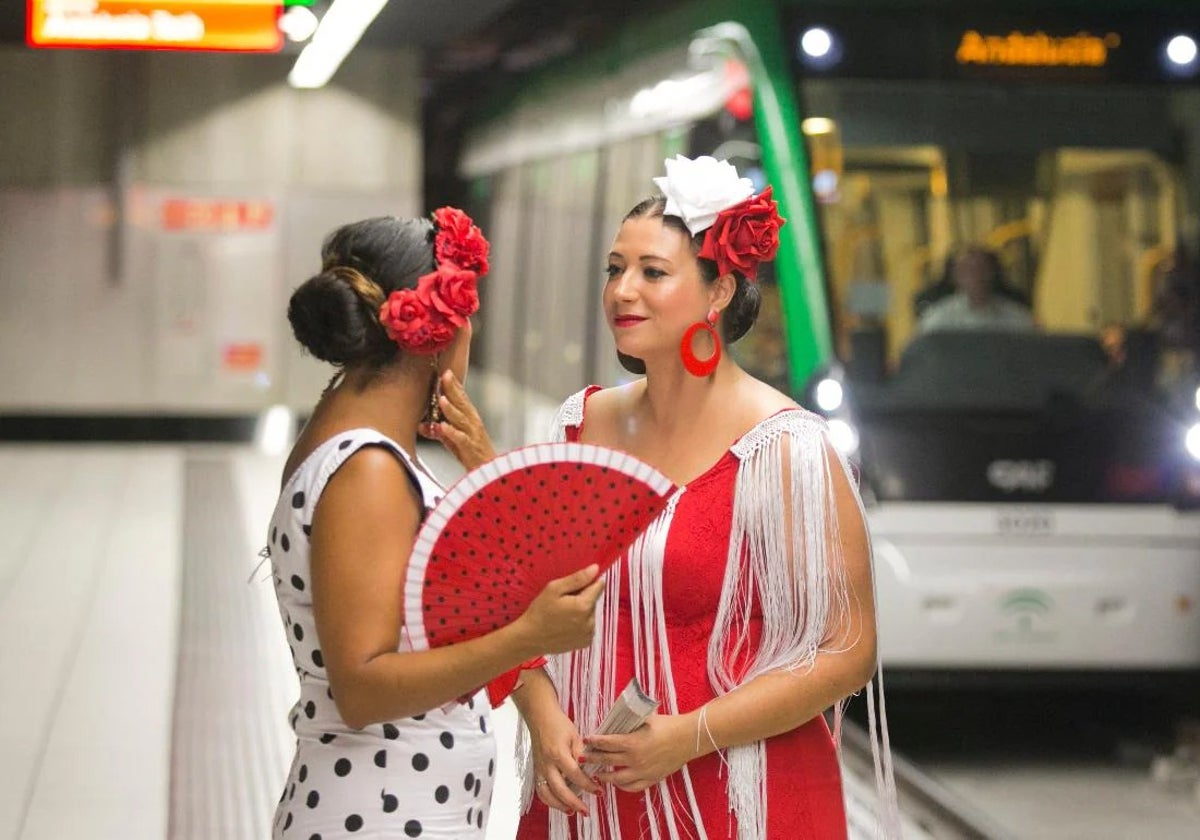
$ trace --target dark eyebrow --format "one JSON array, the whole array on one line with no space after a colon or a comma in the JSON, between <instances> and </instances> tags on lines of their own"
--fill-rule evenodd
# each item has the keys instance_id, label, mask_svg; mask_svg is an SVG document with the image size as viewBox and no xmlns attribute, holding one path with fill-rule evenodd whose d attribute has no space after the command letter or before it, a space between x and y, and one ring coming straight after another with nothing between
<instances>
[{"instance_id":1,"label":"dark eyebrow","mask_svg":"<svg viewBox=\"0 0 1200 840\"><path fill-rule=\"evenodd\" d=\"M666 257L653 254L647 254L640 257L638 262L645 263L653 261L663 263L669 266L673 265L670 259ZM617 251L610 251L608 255L608 259L626 259L622 253Z\"/></svg>"},{"instance_id":2,"label":"dark eyebrow","mask_svg":"<svg viewBox=\"0 0 1200 840\"><path fill-rule=\"evenodd\" d=\"M664 263L669 266L673 264L670 259L666 257L652 254L640 256L640 262L646 263L644 262L654 261Z\"/></svg>"}]
</instances>

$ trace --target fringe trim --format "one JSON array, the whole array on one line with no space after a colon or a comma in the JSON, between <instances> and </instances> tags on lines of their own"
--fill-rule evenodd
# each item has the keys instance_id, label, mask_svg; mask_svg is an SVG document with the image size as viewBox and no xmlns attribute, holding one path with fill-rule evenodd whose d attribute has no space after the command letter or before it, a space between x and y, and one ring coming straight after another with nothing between
<instances>
[{"instance_id":1,"label":"fringe trim","mask_svg":"<svg viewBox=\"0 0 1200 840\"><path fill-rule=\"evenodd\" d=\"M708 678L718 697L771 670L811 670L819 653L840 650L827 644L850 622L850 591L830 494L835 463L854 482L844 458L829 459L828 434L823 418L803 410L788 410L763 421L732 448L739 462L735 488L733 523L724 582L707 659ZM606 574L606 594L598 606L596 642L586 650L550 658L548 669L563 707L584 732L595 730L616 690L614 657L622 567L628 568L636 676L649 693L661 699L664 714L678 714L663 608L662 577L665 545L682 487L662 514L627 552L626 563L615 564ZM728 797L739 840L765 840L767 834L766 744L761 742L727 749ZM869 725L880 805L880 838L899 838L900 824L880 673L867 688ZM692 837L679 823L683 812L689 812L701 840L708 840L686 764L680 771L682 802L666 779L645 792L648 840L663 840L662 822L670 840ZM601 825L612 840L621 840L614 792L609 789L588 817L550 812L550 840L569 840L572 821L579 840L600 840ZM585 390L570 397L557 412L554 439L565 440L565 428L582 424ZM527 735L523 723L518 733L518 766L523 777L523 809L532 797ZM750 616L756 601L763 619L759 648L750 654ZM839 737L844 703L835 705L835 738ZM880 694L876 713L875 682Z\"/></svg>"}]
</instances>

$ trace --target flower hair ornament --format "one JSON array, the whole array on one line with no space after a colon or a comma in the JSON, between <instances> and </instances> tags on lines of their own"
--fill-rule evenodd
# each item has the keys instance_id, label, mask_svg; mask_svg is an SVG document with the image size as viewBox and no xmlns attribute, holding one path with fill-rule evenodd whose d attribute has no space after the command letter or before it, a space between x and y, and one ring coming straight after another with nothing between
<instances>
[{"instance_id":1,"label":"flower hair ornament","mask_svg":"<svg viewBox=\"0 0 1200 840\"><path fill-rule=\"evenodd\" d=\"M779 243L778 231L787 221L779 216L770 185L756 197L751 179L740 177L733 165L707 156L691 159L678 155L665 161L667 176L652 179L666 198L664 214L679 217L693 235L706 231L698 256L715 261L720 275L737 271L750 281L755 281L758 264L774 259Z\"/></svg>"},{"instance_id":2,"label":"flower hair ornament","mask_svg":"<svg viewBox=\"0 0 1200 840\"><path fill-rule=\"evenodd\" d=\"M434 239L435 269L417 279L417 288L392 291L380 308L379 319L389 336L402 350L422 355L435 355L451 343L457 331L479 307L477 280L488 271L489 242L466 213L454 207L441 207L432 214L436 232Z\"/></svg>"},{"instance_id":3,"label":"flower hair ornament","mask_svg":"<svg viewBox=\"0 0 1200 840\"><path fill-rule=\"evenodd\" d=\"M759 264L774 259L779 243L778 230L787 222L779 214L769 186L756 196L751 180L740 176L730 163L707 156L691 159L679 155L665 161L667 176L652 179L665 196L664 215L679 217L693 236L705 232L698 257L715 261L719 275L739 273L750 282L755 281ZM715 324L717 317L716 310L710 310L705 321L696 322L685 332L681 343L680 352L685 368L696 377L706 377L714 372L720 359L721 347ZM700 331L708 332L715 350L707 360L698 359L692 348L693 337Z\"/></svg>"}]
</instances>

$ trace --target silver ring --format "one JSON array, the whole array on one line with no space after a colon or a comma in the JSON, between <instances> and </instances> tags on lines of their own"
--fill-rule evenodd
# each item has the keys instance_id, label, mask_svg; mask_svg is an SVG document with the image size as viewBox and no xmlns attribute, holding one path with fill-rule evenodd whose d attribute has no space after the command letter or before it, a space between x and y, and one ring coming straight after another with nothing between
<instances>
[{"instance_id":1,"label":"silver ring","mask_svg":"<svg viewBox=\"0 0 1200 840\"><path fill-rule=\"evenodd\" d=\"M536 782L536 786L540 786L545 785L547 784L547 780L544 778L538 778Z\"/></svg>"}]
</instances>

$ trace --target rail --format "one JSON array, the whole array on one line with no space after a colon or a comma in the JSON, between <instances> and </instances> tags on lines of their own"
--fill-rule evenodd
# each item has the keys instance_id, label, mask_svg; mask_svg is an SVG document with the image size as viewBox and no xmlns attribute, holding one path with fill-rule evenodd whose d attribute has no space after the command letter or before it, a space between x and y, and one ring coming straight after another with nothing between
<instances>
[{"instance_id":1,"label":"rail","mask_svg":"<svg viewBox=\"0 0 1200 840\"><path fill-rule=\"evenodd\" d=\"M949 790L904 757L893 752L892 757L904 840L1014 840L1013 836L961 797ZM841 757L846 785L847 811L851 837L866 840L876 838L878 803L875 791L874 764L869 736L859 725L843 720L841 739Z\"/></svg>"}]
</instances>

